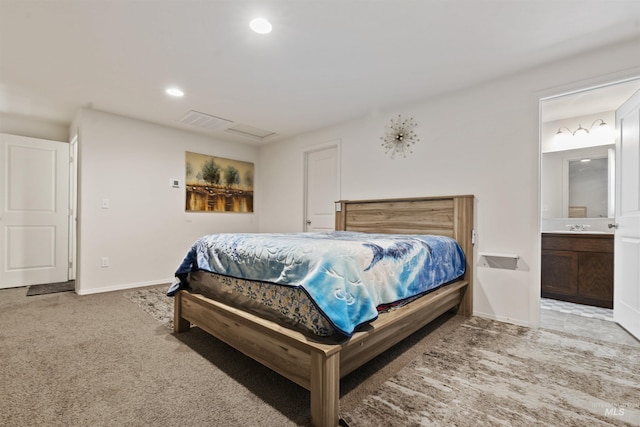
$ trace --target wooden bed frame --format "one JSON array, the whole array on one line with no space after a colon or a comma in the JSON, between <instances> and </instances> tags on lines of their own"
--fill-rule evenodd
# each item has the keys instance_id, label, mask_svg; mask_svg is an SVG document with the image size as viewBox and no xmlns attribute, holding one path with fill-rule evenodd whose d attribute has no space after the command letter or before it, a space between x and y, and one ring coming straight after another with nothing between
<instances>
[{"instance_id":1,"label":"wooden bed frame","mask_svg":"<svg viewBox=\"0 0 640 427\"><path fill-rule=\"evenodd\" d=\"M335 427L339 422L339 383L341 378L421 328L447 311L456 309L458 314L468 316L472 315L473 244L472 240L474 196L459 196L377 200L341 201L336 204L336 230L385 233L446 235L457 239L466 255L466 273L462 279L438 289L398 309L382 314L374 321L350 338L339 341L312 337L276 323L205 297L182 290L175 295L174 310L174 331L178 333L188 330L193 324L310 391L311 403L311 420L314 426Z\"/></svg>"}]
</instances>

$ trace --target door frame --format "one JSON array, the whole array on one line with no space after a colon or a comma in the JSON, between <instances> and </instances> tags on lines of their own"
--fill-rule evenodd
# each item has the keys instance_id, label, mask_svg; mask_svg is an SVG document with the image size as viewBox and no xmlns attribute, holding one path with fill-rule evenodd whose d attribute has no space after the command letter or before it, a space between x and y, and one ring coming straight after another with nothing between
<instances>
[{"instance_id":1,"label":"door frame","mask_svg":"<svg viewBox=\"0 0 640 427\"><path fill-rule=\"evenodd\" d=\"M335 139L306 147L303 153L303 205L302 230L306 231L307 227L306 220L308 216L308 197L309 193L308 182L308 160L309 154L331 148L336 148L337 159L336 194L339 201L341 197L341 139Z\"/></svg>"},{"instance_id":2,"label":"door frame","mask_svg":"<svg viewBox=\"0 0 640 427\"><path fill-rule=\"evenodd\" d=\"M536 243L538 262L538 270L535 276L536 286L533 285L530 300L530 314L529 318L531 327L540 327L541 276L541 266L542 202L542 152L543 142L542 137L543 113L543 102L562 97L615 86L616 85L640 80L640 68L615 75L603 76L595 79L589 84L585 82L575 82L553 89L546 90L535 95L538 100L538 170L537 195L538 199L537 210L537 236Z\"/></svg>"},{"instance_id":3,"label":"door frame","mask_svg":"<svg viewBox=\"0 0 640 427\"><path fill-rule=\"evenodd\" d=\"M70 155L69 164L70 171L69 176L69 228L68 226L69 250L68 259L69 263L68 280L76 280L77 264L77 233L78 215L77 211L78 203L77 197L78 193L78 164L79 160L78 153L78 135L76 134L71 138L69 151ZM76 290L79 288L76 283Z\"/></svg>"}]
</instances>

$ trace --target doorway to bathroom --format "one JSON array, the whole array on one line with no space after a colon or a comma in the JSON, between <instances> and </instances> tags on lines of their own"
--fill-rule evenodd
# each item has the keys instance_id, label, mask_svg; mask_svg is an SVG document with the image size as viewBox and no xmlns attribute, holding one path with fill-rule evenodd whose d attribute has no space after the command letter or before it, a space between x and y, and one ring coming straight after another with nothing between
<instances>
[{"instance_id":1,"label":"doorway to bathroom","mask_svg":"<svg viewBox=\"0 0 640 427\"><path fill-rule=\"evenodd\" d=\"M614 247L619 247L619 239L616 235L616 199L616 135L614 131L620 124L616 111L640 89L640 78L548 98L541 101L541 224L541 325L551 318L558 322L557 312L604 320L619 321L620 300L614 310ZM636 176L638 165L636 161L624 165L634 165Z\"/></svg>"}]
</instances>

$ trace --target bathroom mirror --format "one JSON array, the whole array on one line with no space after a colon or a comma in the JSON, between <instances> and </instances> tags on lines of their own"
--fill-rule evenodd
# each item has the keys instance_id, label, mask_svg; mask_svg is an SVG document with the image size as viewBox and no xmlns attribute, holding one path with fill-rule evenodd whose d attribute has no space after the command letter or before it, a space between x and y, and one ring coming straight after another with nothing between
<instances>
[{"instance_id":1,"label":"bathroom mirror","mask_svg":"<svg viewBox=\"0 0 640 427\"><path fill-rule=\"evenodd\" d=\"M568 218L604 218L608 217L608 160L605 156L604 158L586 158L578 160L569 160L568 165Z\"/></svg>"},{"instance_id":2,"label":"bathroom mirror","mask_svg":"<svg viewBox=\"0 0 640 427\"><path fill-rule=\"evenodd\" d=\"M613 145L602 146L555 152L544 153L542 167L542 217L547 219L554 218L607 218L613 216Z\"/></svg>"}]
</instances>

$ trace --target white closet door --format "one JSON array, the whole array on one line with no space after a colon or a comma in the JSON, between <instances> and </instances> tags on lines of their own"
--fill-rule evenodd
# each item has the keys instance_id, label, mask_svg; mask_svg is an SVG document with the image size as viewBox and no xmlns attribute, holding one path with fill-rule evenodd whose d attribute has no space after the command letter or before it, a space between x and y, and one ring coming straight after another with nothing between
<instances>
[{"instance_id":1,"label":"white closet door","mask_svg":"<svg viewBox=\"0 0 640 427\"><path fill-rule=\"evenodd\" d=\"M338 149L335 145L331 147L322 149L315 151L307 152L305 165L306 169L306 204L305 208L306 218L305 231L331 231L335 229L335 203L338 197Z\"/></svg>"},{"instance_id":2,"label":"white closet door","mask_svg":"<svg viewBox=\"0 0 640 427\"><path fill-rule=\"evenodd\" d=\"M69 144L62 142L0 134L0 243L2 247L2 253L0 257L0 288L14 287L67 281L69 268L68 240L69 194Z\"/></svg>"}]
</instances>

